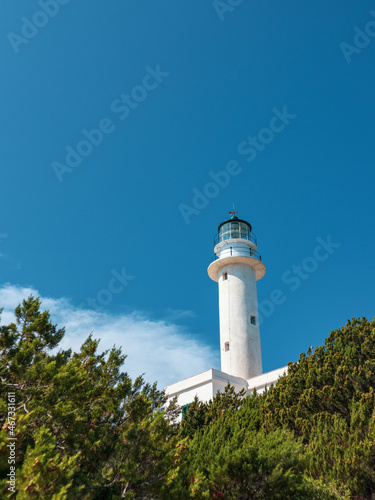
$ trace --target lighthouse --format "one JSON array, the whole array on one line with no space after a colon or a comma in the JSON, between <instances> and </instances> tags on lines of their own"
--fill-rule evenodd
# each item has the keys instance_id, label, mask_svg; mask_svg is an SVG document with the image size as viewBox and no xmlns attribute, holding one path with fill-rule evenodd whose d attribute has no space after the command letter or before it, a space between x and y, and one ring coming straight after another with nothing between
<instances>
[{"instance_id":1,"label":"lighthouse","mask_svg":"<svg viewBox=\"0 0 375 500\"><path fill-rule=\"evenodd\" d=\"M182 411L179 418L183 418L195 397L204 402L212 400L218 392L224 391L228 383L237 391L244 391L249 395L255 390L260 393L273 384L289 369L285 366L263 374L262 367L257 291L256 283L265 275L265 267L258 252L257 241L250 223L237 217L235 212L229 212L230 218L219 224L214 241L214 259L208 267L208 276L219 285L220 348L221 370L211 368L169 385L165 389L169 401L176 397Z\"/></svg>"},{"instance_id":2,"label":"lighthouse","mask_svg":"<svg viewBox=\"0 0 375 500\"><path fill-rule=\"evenodd\" d=\"M249 222L238 218L233 211L229 213L233 216L219 225L215 240L215 258L208 268L208 274L211 279L218 282L219 296L220 342L221 371L237 377L248 379L262 374L262 365L257 292L256 282L265 275L265 267L257 250L257 239Z\"/></svg>"}]
</instances>

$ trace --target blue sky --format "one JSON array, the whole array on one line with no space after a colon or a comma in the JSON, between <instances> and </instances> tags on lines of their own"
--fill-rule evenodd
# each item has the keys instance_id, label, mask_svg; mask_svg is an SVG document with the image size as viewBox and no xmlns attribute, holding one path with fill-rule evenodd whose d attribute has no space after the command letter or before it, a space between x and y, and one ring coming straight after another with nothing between
<instances>
[{"instance_id":1,"label":"blue sky","mask_svg":"<svg viewBox=\"0 0 375 500\"><path fill-rule=\"evenodd\" d=\"M208 278L206 270L213 254L213 239L218 224L226 219L234 201L240 216L252 224L267 273L258 284L258 299L264 310L261 335L264 372L294 361L310 346L321 345L328 333L353 317L374 317L373 215L374 155L375 12L372 2L275 1L259 2L225 0L182 2L171 1L57 2L21 0L3 6L0 22L1 88L1 135L2 183L0 235L0 277L6 313L23 294L33 291L46 299L57 320L70 325L69 339L75 347L92 329L108 345L122 345L134 375L145 371L148 380L166 384L210 367L219 368L218 286ZM318 251L321 241L334 243L329 252ZM198 204L197 192L210 195ZM99 301L104 303L98 311L90 298ZM328 258L317 261L315 252ZM223 186L214 185L218 174Z\"/></svg>"}]
</instances>

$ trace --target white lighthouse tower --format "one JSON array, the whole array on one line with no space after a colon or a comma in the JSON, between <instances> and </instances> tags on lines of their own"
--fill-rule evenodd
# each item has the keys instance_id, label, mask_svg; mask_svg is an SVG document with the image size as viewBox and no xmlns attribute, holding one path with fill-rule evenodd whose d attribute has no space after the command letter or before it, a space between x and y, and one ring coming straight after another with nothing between
<instances>
[{"instance_id":1,"label":"white lighthouse tower","mask_svg":"<svg viewBox=\"0 0 375 500\"><path fill-rule=\"evenodd\" d=\"M215 259L208 268L209 277L219 284L220 347L221 357L221 371L237 377L248 379L262 374L262 365L257 296L256 281L262 278L265 273L265 267L257 250L257 240L249 223L236 217L234 211L232 217L219 225L215 241Z\"/></svg>"},{"instance_id":2,"label":"white lighthouse tower","mask_svg":"<svg viewBox=\"0 0 375 500\"><path fill-rule=\"evenodd\" d=\"M215 258L208 268L209 277L218 283L219 287L220 346L221 358L221 371L212 368L167 386L165 390L169 401L175 397L182 408L182 414L186 413L188 406L196 397L205 402L213 399L218 391L223 391L228 383L238 391L243 390L250 395L254 389L261 393L287 371L287 366L266 373L262 372L262 364L256 282L265 275L265 267L257 250L257 240L249 223L237 217L233 211L229 213L233 216L219 225L214 248Z\"/></svg>"}]
</instances>

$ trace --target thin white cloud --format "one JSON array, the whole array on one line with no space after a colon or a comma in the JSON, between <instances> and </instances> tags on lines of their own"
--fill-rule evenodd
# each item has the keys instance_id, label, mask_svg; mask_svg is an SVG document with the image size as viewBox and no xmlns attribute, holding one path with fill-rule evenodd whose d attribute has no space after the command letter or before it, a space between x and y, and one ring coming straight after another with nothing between
<instances>
[{"instance_id":1,"label":"thin white cloud","mask_svg":"<svg viewBox=\"0 0 375 500\"><path fill-rule=\"evenodd\" d=\"M179 310L166 309L164 315L164 317L165 321L170 322L177 322L181 320L193 318L195 317L195 313L193 311L189 310Z\"/></svg>"},{"instance_id":2,"label":"thin white cloud","mask_svg":"<svg viewBox=\"0 0 375 500\"><path fill-rule=\"evenodd\" d=\"M133 379L145 372L145 380L150 383L157 381L160 388L206 370L212 367L218 366L218 354L211 348L189 334L184 327L162 321L151 321L142 313L113 315L107 312L100 312L80 307L74 307L67 298L57 298L41 297L42 305L42 310L49 310L53 320L59 327L65 326L66 334L59 346L64 349L71 348L76 352L92 331L94 338L100 339L100 352L113 346L122 347L122 352L127 355L124 368ZM1 318L1 324L7 324L14 320L13 312L16 306L30 295L41 296L35 289L7 284L0 288L0 307L4 308ZM182 317L182 311L178 311L177 316Z\"/></svg>"}]
</instances>

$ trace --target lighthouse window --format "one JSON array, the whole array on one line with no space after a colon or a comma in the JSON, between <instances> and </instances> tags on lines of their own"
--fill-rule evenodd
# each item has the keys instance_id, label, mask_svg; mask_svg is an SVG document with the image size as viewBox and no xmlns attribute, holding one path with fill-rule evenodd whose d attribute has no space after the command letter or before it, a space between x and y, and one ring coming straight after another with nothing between
<instances>
[{"instance_id":1,"label":"lighthouse window","mask_svg":"<svg viewBox=\"0 0 375 500\"><path fill-rule=\"evenodd\" d=\"M228 352L229 350L229 342L225 342L224 346L225 352Z\"/></svg>"},{"instance_id":2,"label":"lighthouse window","mask_svg":"<svg viewBox=\"0 0 375 500\"><path fill-rule=\"evenodd\" d=\"M227 280L228 279L228 275L227 272L224 272L223 275L223 280Z\"/></svg>"},{"instance_id":3,"label":"lighthouse window","mask_svg":"<svg viewBox=\"0 0 375 500\"><path fill-rule=\"evenodd\" d=\"M256 320L255 316L252 315L251 314L250 319L252 325L256 325Z\"/></svg>"}]
</instances>

